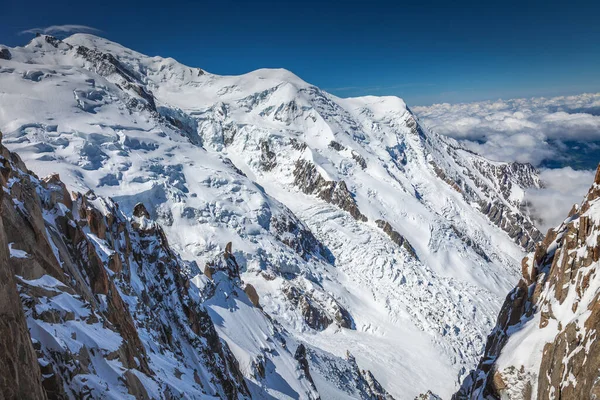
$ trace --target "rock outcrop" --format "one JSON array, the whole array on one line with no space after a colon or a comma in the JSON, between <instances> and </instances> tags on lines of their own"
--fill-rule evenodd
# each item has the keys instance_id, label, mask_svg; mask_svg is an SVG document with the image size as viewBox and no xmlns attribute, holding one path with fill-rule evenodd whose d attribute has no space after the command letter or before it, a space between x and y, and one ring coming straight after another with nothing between
<instances>
[{"instance_id":1,"label":"rock outcrop","mask_svg":"<svg viewBox=\"0 0 600 400\"><path fill-rule=\"evenodd\" d=\"M318 331L324 330L330 325L335 322L338 326L349 329L354 329L354 322L349 312L333 298L324 296L322 293L312 290L304 290L292 284L288 283L282 289L283 294L294 307L298 309L307 325L311 328Z\"/></svg>"},{"instance_id":2,"label":"rock outcrop","mask_svg":"<svg viewBox=\"0 0 600 400\"><path fill-rule=\"evenodd\" d=\"M391 240L399 246L404 248L410 254L415 258L417 258L416 252L412 246L405 237L393 229L393 227L386 221L380 219L376 221L377 226L383 230L390 238Z\"/></svg>"},{"instance_id":3,"label":"rock outcrop","mask_svg":"<svg viewBox=\"0 0 600 400\"><path fill-rule=\"evenodd\" d=\"M220 338L197 293L190 291L188 271L193 267L185 263L172 251L161 228L153 221L143 205L136 205L133 217L129 220L112 201L97 197L92 193L70 195L57 174L41 180L28 171L16 154L0 146L1 160L2 207L0 225L0 294L3 303L1 324L0 388L4 398L100 398L109 394L119 397L131 394L137 398L178 397L185 393L193 397L215 396L232 400L249 396L249 392L236 360L225 343ZM165 369L166 358L171 366Z\"/></svg>"},{"instance_id":4,"label":"rock outcrop","mask_svg":"<svg viewBox=\"0 0 600 400\"><path fill-rule=\"evenodd\" d=\"M0 51L0 59L9 60L13 57L12 56L9 50L5 48L1 48Z\"/></svg>"},{"instance_id":5,"label":"rock outcrop","mask_svg":"<svg viewBox=\"0 0 600 400\"><path fill-rule=\"evenodd\" d=\"M253 305L256 307L260 308L259 296L255 288L250 284L246 284L244 287L244 291Z\"/></svg>"},{"instance_id":6,"label":"rock outcrop","mask_svg":"<svg viewBox=\"0 0 600 400\"><path fill-rule=\"evenodd\" d=\"M442 400L441 398L432 392L431 391L427 391L426 393L421 394L417 396L414 400Z\"/></svg>"},{"instance_id":7,"label":"rock outcrop","mask_svg":"<svg viewBox=\"0 0 600 400\"><path fill-rule=\"evenodd\" d=\"M14 273L11 268L9 247L4 230L2 220L0 217L0 305L0 360L0 391L3 399L46 399L46 394L42 385L40 368L27 327L26 319L18 293ZM2 184L6 183L4 179L8 172L5 162L2 171ZM4 191L0 191L0 200L5 197Z\"/></svg>"},{"instance_id":8,"label":"rock outcrop","mask_svg":"<svg viewBox=\"0 0 600 400\"><path fill-rule=\"evenodd\" d=\"M549 230L543 242L538 245L534 253L522 261L522 277L516 288L508 295L498 318L496 326L488 338L485 353L478 366L467 378L453 399L536 399L559 398L564 400L575 399L592 399L600 397L600 342L596 333L600 326L600 221L600 165L593 184L581 206L574 206L570 214L558 228Z\"/></svg>"},{"instance_id":9,"label":"rock outcrop","mask_svg":"<svg viewBox=\"0 0 600 400\"><path fill-rule=\"evenodd\" d=\"M291 213L284 212L277 215L271 215L269 227L270 231L274 234L276 238L291 248L303 258L306 260L312 257L321 258L329 263L335 260L330 251L316 238L309 228Z\"/></svg>"},{"instance_id":10,"label":"rock outcrop","mask_svg":"<svg viewBox=\"0 0 600 400\"><path fill-rule=\"evenodd\" d=\"M134 72L129 70L116 59L112 54L100 52L96 49L91 49L84 46L76 46L76 54L90 64L90 68L100 75L110 78L132 96L127 101L128 106L132 109L146 109L158 115L154 98L143 85L138 82ZM71 46L61 41L60 43ZM45 37L50 38L50 36Z\"/></svg>"},{"instance_id":11,"label":"rock outcrop","mask_svg":"<svg viewBox=\"0 0 600 400\"><path fill-rule=\"evenodd\" d=\"M464 176L449 176L443 167L430 160L430 164L436 176L445 182L469 201L477 204L480 211L495 225L504 231L520 246L528 251L533 251L537 243L543 239L543 235L532 222L532 217L525 212L526 205L524 200L518 193L524 189L542 187L536 169L530 164L513 162L509 163L495 163L473 154L467 164L457 156L457 151L467 151L458 147L448 146L449 154L454 157L456 162L464 168Z\"/></svg>"},{"instance_id":12,"label":"rock outcrop","mask_svg":"<svg viewBox=\"0 0 600 400\"><path fill-rule=\"evenodd\" d=\"M314 164L305 160L298 160L295 165L294 176L295 180L294 182L305 194L314 194L329 203L333 204L346 211L355 219L359 221L367 221L367 218L360 211L352 194L348 189L345 181L328 181L320 174Z\"/></svg>"},{"instance_id":13,"label":"rock outcrop","mask_svg":"<svg viewBox=\"0 0 600 400\"><path fill-rule=\"evenodd\" d=\"M314 387L314 382L310 373L310 369L309 364L307 357L306 347L301 343L297 348L295 352L294 357L298 363L300 369L304 374L304 375Z\"/></svg>"},{"instance_id":14,"label":"rock outcrop","mask_svg":"<svg viewBox=\"0 0 600 400\"><path fill-rule=\"evenodd\" d=\"M535 248L535 244L544 238L540 231L522 214L513 212L510 208L498 200L491 202L483 199L479 201L480 211L489 218L491 222L506 232L517 243L526 250L531 251Z\"/></svg>"}]
</instances>

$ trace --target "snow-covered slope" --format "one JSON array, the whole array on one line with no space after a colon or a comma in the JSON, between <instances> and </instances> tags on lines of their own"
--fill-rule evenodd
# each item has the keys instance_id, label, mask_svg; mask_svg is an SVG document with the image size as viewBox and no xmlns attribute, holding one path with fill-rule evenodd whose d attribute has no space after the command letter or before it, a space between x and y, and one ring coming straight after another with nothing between
<instances>
[{"instance_id":1,"label":"snow-covered slope","mask_svg":"<svg viewBox=\"0 0 600 400\"><path fill-rule=\"evenodd\" d=\"M369 371L360 371L353 357L342 359L296 341L260 308L251 286L240 281L238 264L229 249L210 263L210 274L200 275L194 263L183 262L171 249L163 231L140 202L135 206L131 218L127 218L112 201L95 196L94 192L70 194L57 175L41 179L29 172L17 155L0 146L1 176L0 248L3 259L0 270L4 279L1 284L4 302L0 331L2 342L0 393L3 398L101 398L105 399L210 398L232 399L317 398L321 392L366 399L383 399L388 395ZM337 369L321 369L322 360L326 360ZM311 372L308 356L317 367Z\"/></svg>"},{"instance_id":2,"label":"snow-covered slope","mask_svg":"<svg viewBox=\"0 0 600 400\"><path fill-rule=\"evenodd\" d=\"M4 243L8 242L9 260L0 267L11 272L17 277L12 290L18 289L37 363L30 373L38 378L48 398L140 398L177 397L236 398L249 394L249 390L229 349L219 338L197 291L191 290L186 276L195 268L185 264L172 253L160 228L146 217L142 204L137 207L132 219L126 219L115 204L93 195L70 194L56 175L41 180L29 172L18 156L1 147L2 177L2 235ZM3 370L3 376L13 375L12 383L3 382L0 391L10 399L10 384L24 398L40 398L34 385L22 388L20 375ZM4 329L1 336L10 343L11 335Z\"/></svg>"},{"instance_id":3,"label":"snow-covered slope","mask_svg":"<svg viewBox=\"0 0 600 400\"><path fill-rule=\"evenodd\" d=\"M230 241L244 282L255 288L262 309L297 341L312 345L305 356L312 369L325 371L341 360L351 360L370 371L386 390L399 399L410 398L429 389L446 397L456 390L460 378L475 366L504 295L518 278L519 259L542 237L522 210L524 189L540 185L536 172L530 165L492 162L461 148L455 141L425 131L401 99L393 97L337 98L283 70L259 70L240 76L219 76L160 57L148 57L96 36L77 34L63 41L40 35L25 47L7 49L0 61L0 124L6 146L20 154L32 169L41 174L58 172L69 187L111 197L127 215L141 200L164 230L172 247L182 259L203 266L221 254ZM243 369L259 359L260 343L249 344L237 329L219 328L219 321L230 321L217 311L210 313L221 336L231 346ZM324 372L314 379L317 390L339 397L344 384L329 381L331 374ZM231 320L243 307L232 306Z\"/></svg>"},{"instance_id":4,"label":"snow-covered slope","mask_svg":"<svg viewBox=\"0 0 600 400\"><path fill-rule=\"evenodd\" d=\"M597 333L600 328L600 278L597 272L600 265L600 164L591 188L580 206L575 205L569 215L559 227L549 230L545 239L536 249L535 253L524 258L522 265L523 277L507 297L494 329L488 339L485 353L476 369L465 380L460 390L453 399L596 399L600 394L600 344Z\"/></svg>"}]
</instances>

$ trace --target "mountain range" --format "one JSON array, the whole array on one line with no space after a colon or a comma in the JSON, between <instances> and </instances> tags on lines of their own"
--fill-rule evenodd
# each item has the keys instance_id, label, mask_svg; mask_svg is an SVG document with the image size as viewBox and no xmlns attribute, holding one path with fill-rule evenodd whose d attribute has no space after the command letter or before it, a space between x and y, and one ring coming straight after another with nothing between
<instances>
[{"instance_id":1,"label":"mountain range","mask_svg":"<svg viewBox=\"0 0 600 400\"><path fill-rule=\"evenodd\" d=\"M565 262L553 261L556 253L580 252L576 269L590 289L581 295L580 313L545 316L558 336L568 342L584 317L598 287L589 273L597 261L597 215L593 192L562 226L544 237L528 213L525 190L542 186L537 170L528 164L490 161L449 138L428 131L402 100L395 97L338 98L284 70L261 69L241 76L220 76L167 58L146 56L94 35L77 34L63 40L40 34L24 47L0 47L0 128L2 132L2 205L0 237L3 312L0 366L7 398L219 398L396 399L498 396L517 391L541 369L533 360L505 359L498 355L506 346L517 352L521 337L512 334L517 325L530 333L553 299L546 281L565 292ZM539 347L552 335L549 331L537 336ZM567 388L565 377L557 377L549 382ZM565 359L556 357L541 363L544 368ZM585 233L568 233L586 223ZM596 343L590 328L587 343ZM531 394L548 382L529 388ZM581 240L563 242L575 234Z\"/></svg>"}]
</instances>

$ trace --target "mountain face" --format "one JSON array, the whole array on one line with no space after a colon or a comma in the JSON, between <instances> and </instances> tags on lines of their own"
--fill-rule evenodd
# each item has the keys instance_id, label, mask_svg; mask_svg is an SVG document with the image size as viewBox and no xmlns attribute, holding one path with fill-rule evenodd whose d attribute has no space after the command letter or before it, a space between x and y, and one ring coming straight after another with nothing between
<instances>
[{"instance_id":1,"label":"mountain face","mask_svg":"<svg viewBox=\"0 0 600 400\"><path fill-rule=\"evenodd\" d=\"M318 398L313 379L320 378L316 365L329 363L336 367L329 379L344 377L345 391L350 398L383 399L390 397L369 371L361 371L352 357L340 359L298 343L261 311L254 289L240 280L238 264L229 247L221 256L210 262L210 273L201 276L195 264L185 263L171 249L161 227L153 221L143 203L136 204L132 217L126 217L114 202L98 197L92 192L70 194L56 174L42 180L29 171L18 156L1 146L2 202L0 244L4 260L1 270L7 307L3 309L3 355L1 391L3 398L139 398L223 398L228 399L286 397ZM231 350L228 343L244 346L243 352ZM249 369L243 373L239 362L250 362ZM218 331L213 320L224 323Z\"/></svg>"},{"instance_id":2,"label":"mountain face","mask_svg":"<svg viewBox=\"0 0 600 400\"><path fill-rule=\"evenodd\" d=\"M42 368L53 368L54 383L71 397L88 390L97 398L104 388L115 393L154 397L201 396L271 398L411 398L430 389L446 398L457 390L462 377L475 367L505 294L517 282L519 261L542 237L524 211L524 190L541 185L536 171L528 164L493 162L466 150L456 142L425 130L403 101L394 97L337 98L283 70L259 70L240 76L219 76L160 57L149 57L96 36L78 34L62 41L49 36L39 36L23 47L2 49L0 63L0 124L6 149L18 154L37 175L59 174L42 181L21 166L15 169L31 177L30 193L39 197L53 185L69 188L61 206L47 205L59 218L37 217L35 239L46 243L37 250L10 237L13 248L46 261L35 268L10 258L28 326ZM80 371L75 357L85 346L94 369ZM36 301L42 302L55 317L39 318ZM69 328L79 324L99 325L97 333ZM4 223L7 235L29 225ZM49 299L66 293L69 302L56 305ZM13 318L19 318L21 339L26 332L17 307Z\"/></svg>"},{"instance_id":3,"label":"mountain face","mask_svg":"<svg viewBox=\"0 0 600 400\"><path fill-rule=\"evenodd\" d=\"M597 271L600 266L600 165L592 186L582 204L574 207L565 221L557 229L551 229L532 255L522 259L522 279L506 298L495 327L488 338L485 353L478 366L467 378L452 399L544 399L549 398L572 399L595 399L600 397L600 344L597 339L597 331L600 327L600 280Z\"/></svg>"},{"instance_id":4,"label":"mountain face","mask_svg":"<svg viewBox=\"0 0 600 400\"><path fill-rule=\"evenodd\" d=\"M110 386L114 399L128 393L141 398L156 397L160 395L187 393L193 395L202 393L229 398L248 393L235 359L225 344L221 343L206 309L202 307L197 294L189 290L189 282L184 271L192 269L172 254L160 227L148 219L142 205L138 206L132 219L126 219L115 204L96 197L91 192L84 196L76 192L72 198L56 174L42 180L31 174L16 155L2 148L2 205L3 237L11 261L3 264L3 272L12 269L24 312L36 357L31 373L41 372L41 384L49 398L75 397L88 393L93 394L105 385ZM177 385L173 370L189 377L186 384ZM155 383L165 382L163 388Z\"/></svg>"}]
</instances>

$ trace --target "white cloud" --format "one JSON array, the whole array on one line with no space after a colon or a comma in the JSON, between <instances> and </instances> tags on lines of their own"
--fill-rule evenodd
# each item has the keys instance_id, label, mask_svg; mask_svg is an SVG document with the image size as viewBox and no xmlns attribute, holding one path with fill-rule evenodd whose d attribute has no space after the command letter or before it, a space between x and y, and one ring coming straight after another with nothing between
<instances>
[{"instance_id":1,"label":"white cloud","mask_svg":"<svg viewBox=\"0 0 600 400\"><path fill-rule=\"evenodd\" d=\"M34 28L22 31L20 34L38 34L36 33L52 35L62 34L85 33L97 33L102 32L95 28L83 25L66 24L68 25L55 25L42 28Z\"/></svg>"},{"instance_id":2,"label":"white cloud","mask_svg":"<svg viewBox=\"0 0 600 400\"><path fill-rule=\"evenodd\" d=\"M541 123L542 131L550 138L564 138L584 140L598 140L600 137L600 116L595 116L590 114L582 113L570 114L562 111L543 116Z\"/></svg>"},{"instance_id":3,"label":"white cloud","mask_svg":"<svg viewBox=\"0 0 600 400\"><path fill-rule=\"evenodd\" d=\"M414 107L413 110L428 127L436 132L458 139L471 149L495 160L530 162L537 165L550 158L561 155L560 143L566 141L600 141L600 93L545 98L516 99L457 104L436 104L425 107Z\"/></svg>"},{"instance_id":4,"label":"white cloud","mask_svg":"<svg viewBox=\"0 0 600 400\"><path fill-rule=\"evenodd\" d=\"M413 107L412 109L426 126L438 133L453 137L470 149L491 159L502 161L529 162L537 166L564 167L551 169L542 169L540 173L545 185L544 189L529 189L525 195L531 206L530 213L538 220L536 224L543 231L558 225L565 219L573 204L580 203L589 189L594 177L594 170L576 170L572 168L585 169L595 168L600 160L600 93L546 98L515 99L459 104L437 104L426 107Z\"/></svg>"},{"instance_id":5,"label":"white cloud","mask_svg":"<svg viewBox=\"0 0 600 400\"><path fill-rule=\"evenodd\" d=\"M556 149L545 141L539 134L515 133L508 138L506 134L502 133L495 133L487 136L485 142L481 142L469 141L463 142L469 149L478 153L490 159L498 161L515 161L523 163L530 163L534 165L539 165L542 161L555 156Z\"/></svg>"},{"instance_id":6,"label":"white cloud","mask_svg":"<svg viewBox=\"0 0 600 400\"><path fill-rule=\"evenodd\" d=\"M573 170L569 167L557 169L546 169L541 171L540 175L545 186L543 189L531 189L526 192L525 200L530 201L532 209L530 210L533 216L541 220L537 224L540 229L545 233L547 229L558 226L567 216L573 204L580 204L588 191L594 179L595 171L590 170L582 171Z\"/></svg>"}]
</instances>

